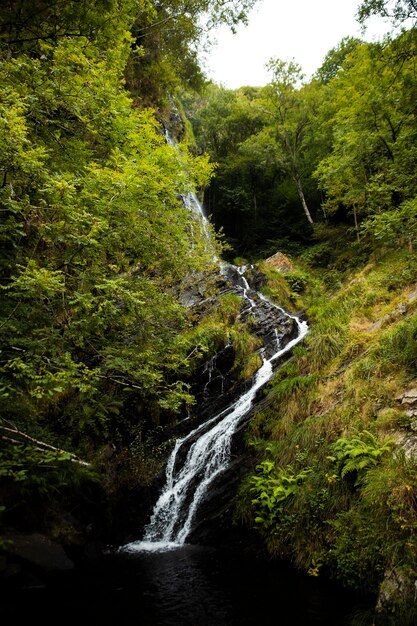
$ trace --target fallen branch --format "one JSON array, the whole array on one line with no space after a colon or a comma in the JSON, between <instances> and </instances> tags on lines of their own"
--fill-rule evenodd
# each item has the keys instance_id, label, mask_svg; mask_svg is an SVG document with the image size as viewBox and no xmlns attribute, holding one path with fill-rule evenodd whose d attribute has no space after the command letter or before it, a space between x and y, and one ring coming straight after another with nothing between
<instances>
[{"instance_id":1,"label":"fallen branch","mask_svg":"<svg viewBox=\"0 0 417 626\"><path fill-rule=\"evenodd\" d=\"M70 460L83 466L88 467L90 466L90 463L84 461L79 458L74 454L53 446L44 442L38 440L25 433L14 428L10 428L5 426L0 425L0 428L8 433L15 435L17 435L30 442L36 444L38 450L43 451L50 450L55 452L68 454L70 456ZM9 438L5 437L3 438L17 444L23 443Z\"/></svg>"}]
</instances>

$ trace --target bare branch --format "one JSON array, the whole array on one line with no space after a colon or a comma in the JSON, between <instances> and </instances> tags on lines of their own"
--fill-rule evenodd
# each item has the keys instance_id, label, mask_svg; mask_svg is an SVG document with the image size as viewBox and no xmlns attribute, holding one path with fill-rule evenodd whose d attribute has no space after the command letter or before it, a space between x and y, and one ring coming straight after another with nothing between
<instances>
[{"instance_id":1,"label":"bare branch","mask_svg":"<svg viewBox=\"0 0 417 626\"><path fill-rule=\"evenodd\" d=\"M49 450L56 452L62 452L69 455L71 458L70 460L79 464L86 467L90 466L90 463L84 461L80 459L74 454L53 446L44 442L40 441L21 431L17 429L4 426L0 425L0 428L8 433L15 435L17 435L30 442L36 444L40 450L44 451ZM18 444L23 443L21 442L10 439L7 440L12 441ZM4 439L7 439L5 436Z\"/></svg>"}]
</instances>

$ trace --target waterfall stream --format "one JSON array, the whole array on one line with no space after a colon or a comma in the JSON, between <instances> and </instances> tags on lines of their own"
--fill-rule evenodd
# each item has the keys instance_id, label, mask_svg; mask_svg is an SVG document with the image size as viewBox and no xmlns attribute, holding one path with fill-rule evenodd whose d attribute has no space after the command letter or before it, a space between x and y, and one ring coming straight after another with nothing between
<instances>
[{"instance_id":1,"label":"waterfall stream","mask_svg":"<svg viewBox=\"0 0 417 626\"><path fill-rule=\"evenodd\" d=\"M120 549L125 552L162 551L177 548L185 543L191 531L197 510L204 499L210 486L229 464L232 439L237 427L250 410L257 392L271 377L273 372L273 362L288 352L305 337L308 331L307 323L288 313L268 300L261 294L251 290L245 275L246 267L239 268L222 263L220 273L225 274L231 270L237 277L235 289L246 302L252 315L262 305L295 321L297 328L297 336L282 347L278 332L274 327L274 346L267 358L265 348L261 349L262 365L255 375L249 388L232 404L209 419L182 438L177 440L166 467L166 480L142 539L128 544ZM194 193L184 201L186 206L206 220L202 208Z\"/></svg>"}]
</instances>

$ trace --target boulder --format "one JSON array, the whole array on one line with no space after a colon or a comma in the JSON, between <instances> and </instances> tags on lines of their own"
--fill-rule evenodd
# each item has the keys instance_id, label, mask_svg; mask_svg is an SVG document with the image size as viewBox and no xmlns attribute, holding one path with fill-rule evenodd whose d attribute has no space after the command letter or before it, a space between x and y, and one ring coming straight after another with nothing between
<instances>
[{"instance_id":1,"label":"boulder","mask_svg":"<svg viewBox=\"0 0 417 626\"><path fill-rule=\"evenodd\" d=\"M265 260L265 263L270 266L273 267L282 273L286 273L294 271L294 267L291 261L287 256L280 252L278 252L273 255Z\"/></svg>"},{"instance_id":2,"label":"boulder","mask_svg":"<svg viewBox=\"0 0 417 626\"><path fill-rule=\"evenodd\" d=\"M53 541L44 535L38 533L34 533L29 535L20 535L14 534L7 537L8 541L7 550L9 554L29 562L46 570L68 570L73 569L74 565L72 561L67 555L63 547L59 544Z\"/></svg>"},{"instance_id":3,"label":"boulder","mask_svg":"<svg viewBox=\"0 0 417 626\"><path fill-rule=\"evenodd\" d=\"M383 582L381 583L376 606L376 612L384 615L389 614L397 613L399 608L407 603L414 604L417 593L417 580L408 576L398 568L393 568L386 571Z\"/></svg>"}]
</instances>

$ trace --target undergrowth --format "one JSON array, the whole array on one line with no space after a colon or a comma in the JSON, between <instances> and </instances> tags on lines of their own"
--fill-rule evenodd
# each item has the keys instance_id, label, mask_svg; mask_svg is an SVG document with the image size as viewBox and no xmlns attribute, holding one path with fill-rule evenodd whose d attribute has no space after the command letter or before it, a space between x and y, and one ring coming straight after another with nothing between
<instances>
[{"instance_id":1,"label":"undergrowth","mask_svg":"<svg viewBox=\"0 0 417 626\"><path fill-rule=\"evenodd\" d=\"M247 437L257 467L241 486L237 511L241 519L257 528L271 554L287 558L313 576L326 575L358 590L377 593L392 572L405 582L386 595L381 615L405 612L411 600L406 591L417 577L417 444L406 454L402 442L415 440L413 418L399 400L407 389L417 389L417 302L416 295L417 257L406 250L380 251L363 260L363 265L344 268L328 245L321 243L300 258L302 272L306 278L302 293L297 294L297 305L305 309L311 329L304 342L275 374L267 388L262 410L252 420Z\"/></svg>"}]
</instances>

